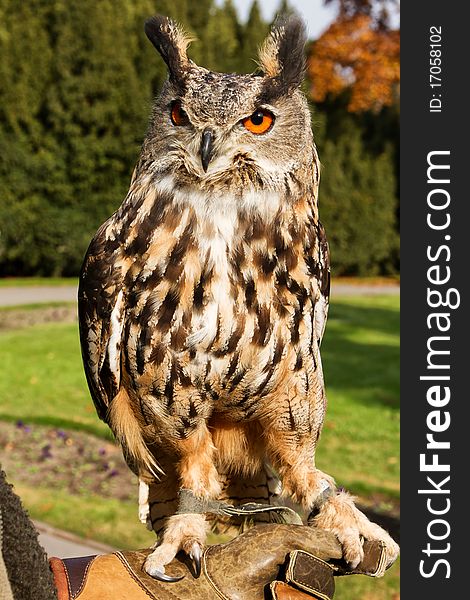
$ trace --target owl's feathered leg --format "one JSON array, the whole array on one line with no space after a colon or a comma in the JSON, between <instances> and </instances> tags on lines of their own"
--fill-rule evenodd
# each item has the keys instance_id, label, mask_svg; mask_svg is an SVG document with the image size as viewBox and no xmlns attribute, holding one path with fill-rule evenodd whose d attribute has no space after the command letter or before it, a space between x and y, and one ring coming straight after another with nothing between
<instances>
[{"instance_id":1,"label":"owl's feathered leg","mask_svg":"<svg viewBox=\"0 0 470 600\"><path fill-rule=\"evenodd\" d=\"M138 510L139 518L141 523L145 524L150 531L152 530L152 524L150 518L149 491L149 484L144 481L143 479L139 478Z\"/></svg>"},{"instance_id":2,"label":"owl's feathered leg","mask_svg":"<svg viewBox=\"0 0 470 600\"><path fill-rule=\"evenodd\" d=\"M338 490L332 477L315 468L315 445L311 436L302 436L290 431L275 431L271 429L266 437L269 455L282 480L283 493L291 497L308 511L315 510L315 515L308 523L334 533L342 544L344 557L353 569L363 560L363 539L383 541L390 564L398 557L399 547L385 530L370 521L355 505L351 495Z\"/></svg>"},{"instance_id":3,"label":"owl's feathered leg","mask_svg":"<svg viewBox=\"0 0 470 600\"><path fill-rule=\"evenodd\" d=\"M317 527L330 531L335 534L342 545L344 558L354 569L362 560L364 555L362 544L363 539L372 540L381 540L385 545L385 549L387 564L393 563L397 558L399 551L399 546L384 529L369 520L354 504L354 500L347 492L339 491L321 506L317 514L310 523Z\"/></svg>"},{"instance_id":4,"label":"owl's feathered leg","mask_svg":"<svg viewBox=\"0 0 470 600\"><path fill-rule=\"evenodd\" d=\"M178 551L182 550L191 558L195 567L195 575L199 577L202 552L209 526L204 514L175 514L167 519L165 528L160 542L152 553L147 557L144 567L147 573L153 577L168 581L165 571L165 566L172 561ZM204 422L188 437L179 441L178 449L179 459L177 467L180 488L190 490L196 498L216 499L221 492L221 487L213 460L214 450L210 434Z\"/></svg>"},{"instance_id":5,"label":"owl's feathered leg","mask_svg":"<svg viewBox=\"0 0 470 600\"><path fill-rule=\"evenodd\" d=\"M194 563L196 578L200 575L201 569L200 562L202 554L201 550L204 544L208 530L208 525L204 515L198 514L188 514L184 515L174 515L168 518L161 542L157 546L153 552L146 559L144 566L146 572L153 577L165 581L176 581L179 579L171 578L165 575L165 565L171 562L178 552L181 550L187 554Z\"/></svg>"},{"instance_id":6,"label":"owl's feathered leg","mask_svg":"<svg viewBox=\"0 0 470 600\"><path fill-rule=\"evenodd\" d=\"M271 425L265 434L267 453L271 462L281 478L283 495L287 496L307 510L311 510L318 499L329 489L335 489L335 483L332 477L318 470L315 466L315 444L311 435L302 435L294 431L274 430Z\"/></svg>"}]
</instances>

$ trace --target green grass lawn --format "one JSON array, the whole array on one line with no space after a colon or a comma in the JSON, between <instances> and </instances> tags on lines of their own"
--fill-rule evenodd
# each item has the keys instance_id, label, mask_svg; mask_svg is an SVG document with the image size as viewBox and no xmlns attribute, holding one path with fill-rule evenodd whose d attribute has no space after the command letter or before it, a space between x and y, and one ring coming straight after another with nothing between
<instances>
[{"instance_id":1,"label":"green grass lawn","mask_svg":"<svg viewBox=\"0 0 470 600\"><path fill-rule=\"evenodd\" d=\"M112 437L106 425L98 419L87 388L81 358L78 335L78 328L76 324L58 323L36 326L19 330L12 330L0 333L0 418L4 420L13 420L22 419L28 422L86 431L101 436Z\"/></svg>"},{"instance_id":2,"label":"green grass lawn","mask_svg":"<svg viewBox=\"0 0 470 600\"><path fill-rule=\"evenodd\" d=\"M41 286L63 286L78 285L78 279L75 277L5 277L0 279L0 287L18 287Z\"/></svg>"},{"instance_id":3,"label":"green grass lawn","mask_svg":"<svg viewBox=\"0 0 470 600\"><path fill-rule=\"evenodd\" d=\"M335 301L331 308L322 348L328 403L326 419L317 454L317 466L333 475L339 484L359 494L381 493L396 499L399 493L399 297L393 296L360 298L352 297Z\"/></svg>"},{"instance_id":4,"label":"green grass lawn","mask_svg":"<svg viewBox=\"0 0 470 600\"><path fill-rule=\"evenodd\" d=\"M0 313L5 313L18 311L35 310L40 310L45 308L70 307L76 307L76 302L58 301L51 301L46 303L42 302L33 303L25 304L16 304L10 305L0 306Z\"/></svg>"},{"instance_id":5,"label":"green grass lawn","mask_svg":"<svg viewBox=\"0 0 470 600\"><path fill-rule=\"evenodd\" d=\"M317 454L317 466L335 477L338 484L363 497L376 496L386 506L388 502L396 504L399 496L399 298L395 296L337 298L332 305L322 349L322 355L327 387L328 411ZM19 419L31 423L48 424L63 428L84 430L102 437L110 437L108 429L97 417L87 389L80 355L77 324L58 323L0 332L0 419L12 421ZM145 529L136 520L136 506L92 497L73 498L45 489L30 489L19 484L17 488L32 516L84 536L88 536L123 548L147 545L149 538ZM371 599L381 600L397 598L399 570L397 564L383 580L377 581L361 576L337 582L337 597L342 600ZM10 480L15 483L14 474L9 474Z\"/></svg>"},{"instance_id":6,"label":"green grass lawn","mask_svg":"<svg viewBox=\"0 0 470 600\"><path fill-rule=\"evenodd\" d=\"M326 420L317 454L318 467L332 474L340 484L357 493L382 493L391 497L398 497L399 465L399 298L392 296L358 298L343 298L332 304L322 350L329 405ZM87 389L80 354L77 325L57 323L0 333L0 418L6 420L27 419L30 423L48 424L64 428L85 430L100 436L110 436L108 429L97 417Z\"/></svg>"}]
</instances>

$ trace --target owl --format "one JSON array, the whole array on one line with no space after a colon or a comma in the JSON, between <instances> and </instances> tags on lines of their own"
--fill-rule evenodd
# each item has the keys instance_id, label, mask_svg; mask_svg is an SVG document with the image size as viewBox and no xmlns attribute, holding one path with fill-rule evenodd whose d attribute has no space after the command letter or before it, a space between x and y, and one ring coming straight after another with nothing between
<instances>
[{"instance_id":1,"label":"owl","mask_svg":"<svg viewBox=\"0 0 470 600\"><path fill-rule=\"evenodd\" d=\"M146 560L145 569L153 577L170 580L164 568L180 550L191 556L197 575L208 526L203 506L221 497L226 478L256 480L271 469L282 483L282 493L304 509L314 525L333 531L342 543L345 559L354 567L362 558L362 537L383 539L393 559L399 549L386 532L366 519L346 493L337 491L333 478L315 467L315 451L325 415L326 400L320 348L327 316L330 277L328 244L317 212L320 165L312 134L308 104L300 88L305 73L305 27L297 15L275 25L259 52L259 70L247 75L215 73L197 65L186 55L190 40L174 21L157 15L146 22L145 32L167 65L169 76L155 101L147 134L127 195L119 209L98 229L85 257L79 283L79 322L84 368L98 415L109 424L128 462L140 479L140 518L148 518L148 488L157 481L172 497L159 543ZM194 500L184 507L176 500L183 489Z\"/></svg>"}]
</instances>

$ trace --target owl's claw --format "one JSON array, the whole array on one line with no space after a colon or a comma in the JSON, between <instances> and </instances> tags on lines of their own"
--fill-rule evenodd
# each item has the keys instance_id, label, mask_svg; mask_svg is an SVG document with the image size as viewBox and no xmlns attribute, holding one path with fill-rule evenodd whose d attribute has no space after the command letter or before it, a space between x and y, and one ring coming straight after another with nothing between
<instances>
[{"instance_id":1,"label":"owl's claw","mask_svg":"<svg viewBox=\"0 0 470 600\"><path fill-rule=\"evenodd\" d=\"M193 561L194 571L194 578L199 578L201 574L201 562L202 552L200 544L195 541L192 545L188 554L190 559ZM149 564L146 564L146 572L153 578L163 582L168 582L170 583L182 580L184 576L173 577L165 574L163 570L160 570L157 566L153 567Z\"/></svg>"},{"instance_id":2,"label":"owl's claw","mask_svg":"<svg viewBox=\"0 0 470 600\"><path fill-rule=\"evenodd\" d=\"M173 577L165 574L164 572L157 569L146 569L147 573L152 577L160 581L165 582L173 583L181 580L185 577L183 576Z\"/></svg>"},{"instance_id":3,"label":"owl's claw","mask_svg":"<svg viewBox=\"0 0 470 600\"><path fill-rule=\"evenodd\" d=\"M194 572L195 570L194 577L199 579L201 572L201 555L202 557L201 547L198 542L195 541L193 544L189 553L189 556L193 562L194 566Z\"/></svg>"},{"instance_id":4,"label":"owl's claw","mask_svg":"<svg viewBox=\"0 0 470 600\"><path fill-rule=\"evenodd\" d=\"M167 525L161 540L145 560L144 569L149 575L161 581L170 582L179 581L182 577L175 578L165 575L165 566L171 563L180 550L190 559L185 563L195 579L201 575L202 552L207 526L204 514L187 514L179 514L169 517Z\"/></svg>"},{"instance_id":5,"label":"owl's claw","mask_svg":"<svg viewBox=\"0 0 470 600\"><path fill-rule=\"evenodd\" d=\"M145 572L153 578L163 582L167 582L171 583L179 581L185 577L183 576L179 576L175 577L167 575L165 572L165 564L162 560L158 553L159 548L158 548L148 556L144 564L144 568Z\"/></svg>"}]
</instances>

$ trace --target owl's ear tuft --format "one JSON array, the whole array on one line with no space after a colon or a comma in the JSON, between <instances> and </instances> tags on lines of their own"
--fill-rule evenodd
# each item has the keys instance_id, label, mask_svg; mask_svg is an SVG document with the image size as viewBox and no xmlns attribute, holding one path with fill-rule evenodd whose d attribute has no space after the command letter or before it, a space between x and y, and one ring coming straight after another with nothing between
<instances>
[{"instance_id":1,"label":"owl's ear tuft","mask_svg":"<svg viewBox=\"0 0 470 600\"><path fill-rule=\"evenodd\" d=\"M305 47L307 40L306 28L304 22L297 14L290 17L278 19L274 25L268 37L259 50L259 64L265 75L269 78L268 86L273 94L282 95L300 86L304 78L306 69Z\"/></svg>"},{"instance_id":2,"label":"owl's ear tuft","mask_svg":"<svg viewBox=\"0 0 470 600\"><path fill-rule=\"evenodd\" d=\"M187 49L193 39L185 33L183 29L170 19L164 16L156 15L146 21L144 26L145 32L148 38L160 54L168 67L171 81L180 86L184 84L185 76L190 66L190 61L187 55Z\"/></svg>"}]
</instances>

